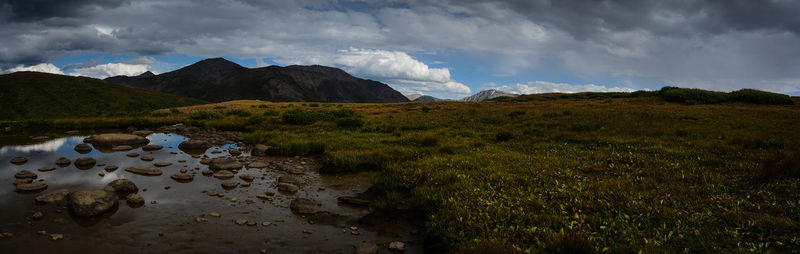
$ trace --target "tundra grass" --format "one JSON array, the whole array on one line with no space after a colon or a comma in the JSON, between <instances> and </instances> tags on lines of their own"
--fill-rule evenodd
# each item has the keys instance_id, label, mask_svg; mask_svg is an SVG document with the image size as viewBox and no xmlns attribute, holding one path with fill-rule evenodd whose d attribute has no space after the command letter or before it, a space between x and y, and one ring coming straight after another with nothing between
<instances>
[{"instance_id":1,"label":"tundra grass","mask_svg":"<svg viewBox=\"0 0 800 254\"><path fill-rule=\"evenodd\" d=\"M276 153L285 155L318 154L323 162L323 172L373 170L381 172L372 181L374 189L383 194L376 203L380 209L401 209L424 218L423 230L433 247L450 252L531 252L535 253L570 252L792 252L800 248L800 157L799 143L800 105L763 105L725 102L718 104L690 105L668 102L659 97L621 98L614 96L555 97L547 95L516 100L475 103L455 102L381 104L327 104L323 107L289 103L240 101L180 108L169 115L148 116L149 121L182 122L210 128L246 129L245 142L272 145ZM359 120L357 125L340 125L332 113L353 111L344 118ZM200 111L218 111L212 119L191 119L190 115Z\"/></svg>"}]
</instances>

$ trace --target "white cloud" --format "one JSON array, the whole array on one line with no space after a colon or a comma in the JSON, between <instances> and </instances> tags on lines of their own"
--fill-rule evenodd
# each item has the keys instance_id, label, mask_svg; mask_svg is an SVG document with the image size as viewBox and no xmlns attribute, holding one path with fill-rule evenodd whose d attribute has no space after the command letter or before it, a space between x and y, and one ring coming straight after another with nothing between
<instances>
[{"instance_id":1,"label":"white cloud","mask_svg":"<svg viewBox=\"0 0 800 254\"><path fill-rule=\"evenodd\" d=\"M524 94L553 93L568 93L591 92L631 92L636 91L636 89L628 88L621 88L616 86L612 87L608 87L601 85L592 84L576 85L561 83L556 83L545 81L533 81L526 83L519 83L514 86L502 86L500 90L504 89L513 92Z\"/></svg>"},{"instance_id":2,"label":"white cloud","mask_svg":"<svg viewBox=\"0 0 800 254\"><path fill-rule=\"evenodd\" d=\"M105 78L113 76L121 75L134 76L144 73L148 70L148 65L142 64L111 63L103 64L90 67L80 68L76 68L73 73L69 73L72 75L83 76L98 78Z\"/></svg>"},{"instance_id":3,"label":"white cloud","mask_svg":"<svg viewBox=\"0 0 800 254\"><path fill-rule=\"evenodd\" d=\"M39 64L30 66L18 66L7 70L6 72L12 73L10 72L29 71L40 72L58 74L64 74L61 69L52 64L48 63L43 63Z\"/></svg>"},{"instance_id":4,"label":"white cloud","mask_svg":"<svg viewBox=\"0 0 800 254\"><path fill-rule=\"evenodd\" d=\"M275 60L282 64L316 64L327 65L341 68L351 74L359 77L375 79L382 81L404 94L415 93L423 93L441 97L454 98L469 94L471 92L470 88L463 84L451 79L449 68L433 68L401 51L392 51L376 49L351 48L344 50L339 50L332 54L318 54L311 57Z\"/></svg>"}]
</instances>

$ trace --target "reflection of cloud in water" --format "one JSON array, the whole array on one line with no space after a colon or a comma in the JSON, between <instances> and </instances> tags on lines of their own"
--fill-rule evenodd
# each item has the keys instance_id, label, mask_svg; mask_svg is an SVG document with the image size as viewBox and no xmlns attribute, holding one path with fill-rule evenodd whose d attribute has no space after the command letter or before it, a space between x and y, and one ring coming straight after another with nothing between
<instances>
[{"instance_id":1,"label":"reflection of cloud in water","mask_svg":"<svg viewBox=\"0 0 800 254\"><path fill-rule=\"evenodd\" d=\"M5 146L0 149L0 154L12 152L29 152L36 151L51 152L55 151L67 142L68 138L59 138L57 139L49 140L42 143L30 145L10 146Z\"/></svg>"}]
</instances>

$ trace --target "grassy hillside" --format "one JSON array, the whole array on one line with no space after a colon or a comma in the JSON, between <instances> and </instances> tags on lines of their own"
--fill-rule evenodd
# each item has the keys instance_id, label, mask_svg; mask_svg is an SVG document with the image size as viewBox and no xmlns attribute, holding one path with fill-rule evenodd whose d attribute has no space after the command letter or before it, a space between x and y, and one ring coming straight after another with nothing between
<instances>
[{"instance_id":1,"label":"grassy hillside","mask_svg":"<svg viewBox=\"0 0 800 254\"><path fill-rule=\"evenodd\" d=\"M156 109L199 104L203 101L109 83L104 81L90 78L78 77L32 72L19 72L0 76L0 119L6 120L13 119L74 117L125 115L151 111Z\"/></svg>"},{"instance_id":2,"label":"grassy hillside","mask_svg":"<svg viewBox=\"0 0 800 254\"><path fill-rule=\"evenodd\" d=\"M454 253L575 252L645 253L710 252L791 252L800 249L800 136L800 106L735 103L688 105L654 96L635 97L612 94L546 95L528 96L507 101L374 104L267 103L256 101L241 101L187 107L143 119L107 119L61 120L55 125L64 128L126 124L150 125L177 122L207 127L252 131L244 136L247 142L268 144L278 148L275 152L284 155L319 154L324 162L323 172L374 170L381 172L372 182L381 216L418 215L432 246Z\"/></svg>"}]
</instances>

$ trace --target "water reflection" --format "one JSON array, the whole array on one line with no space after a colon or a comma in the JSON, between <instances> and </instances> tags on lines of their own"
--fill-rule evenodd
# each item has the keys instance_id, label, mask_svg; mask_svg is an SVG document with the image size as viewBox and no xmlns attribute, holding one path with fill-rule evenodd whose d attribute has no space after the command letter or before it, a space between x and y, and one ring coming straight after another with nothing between
<instances>
[{"instance_id":1,"label":"water reflection","mask_svg":"<svg viewBox=\"0 0 800 254\"><path fill-rule=\"evenodd\" d=\"M314 170L308 170L303 176L309 183L301 186L296 194L278 193L275 188L276 181L284 172L267 169L241 169L240 173L256 176L251 186L226 190L220 184L226 181L245 182L238 178L222 180L200 174L209 168L199 162L205 157L231 156L226 150L240 147L236 144L213 147L200 151L182 151L177 146L187 138L174 134L156 133L148 136L151 145L162 145L163 149L155 151L143 151L140 147L126 151L99 151L95 149L85 155L73 150L86 136L60 138L33 145L7 145L0 149L0 208L0 232L14 232L16 238L0 240L0 248L10 253L69 252L98 253L112 251L135 252L236 252L253 253L262 249L279 253L316 252L351 252L353 244L364 242L387 243L391 240L403 240L409 243L407 254L419 251L412 235L384 235L362 228L356 236L347 228L358 224L358 218L369 213L368 209L341 205L336 200L337 196L352 195L367 190L371 173L337 176L321 176ZM95 218L79 218L72 216L64 204L37 205L32 199L38 194L22 194L14 192L14 173L28 169L50 186L43 193L63 188L73 191L81 189L100 189L113 180L124 178L133 181L139 188L138 194L145 199L145 205L131 208L123 199L113 210ZM297 197L313 198L321 202L324 219L293 214L289 208L290 201ZM142 166L152 167L154 162L171 162L170 166L158 168L164 172L161 176L143 176L124 171L127 167ZM97 164L83 171L74 166L77 157L92 157ZM51 241L37 234L39 230L67 235L63 241ZM297 158L270 157L265 159L273 163L301 163ZM194 176L192 181L177 181L169 177L182 171ZM56 167L55 160L64 156L74 162L66 167ZM238 226L233 222L236 218L258 222L256 226ZM30 161L21 165L10 164L11 157L26 156ZM25 222L36 210L45 213L44 219ZM268 192L275 193L272 201L255 198ZM115 165L119 169L109 172L103 170L106 165ZM200 224L193 220L202 215L209 221ZM55 166L56 170L41 172L36 169ZM248 160L249 152L245 149L239 159ZM211 211L223 214L220 218L207 216ZM140 160L145 154L154 157L153 161ZM315 164L314 160L305 158L302 163ZM133 152L140 153L136 158L125 155ZM260 222L271 222L270 226L262 226ZM223 197L207 195L219 192Z\"/></svg>"}]
</instances>

